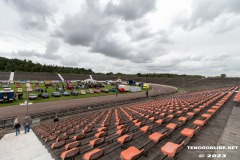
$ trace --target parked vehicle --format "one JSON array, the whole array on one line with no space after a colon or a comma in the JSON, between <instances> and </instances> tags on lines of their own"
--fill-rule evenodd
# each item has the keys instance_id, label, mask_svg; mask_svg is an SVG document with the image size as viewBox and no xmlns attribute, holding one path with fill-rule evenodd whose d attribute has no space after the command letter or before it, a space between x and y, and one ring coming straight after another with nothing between
<instances>
[{"instance_id":1,"label":"parked vehicle","mask_svg":"<svg viewBox=\"0 0 240 160\"><path fill-rule=\"evenodd\" d=\"M48 93L42 93L41 96L43 98L49 98L49 97Z\"/></svg>"},{"instance_id":2,"label":"parked vehicle","mask_svg":"<svg viewBox=\"0 0 240 160\"><path fill-rule=\"evenodd\" d=\"M22 88L18 88L17 91L17 93L22 93Z\"/></svg>"},{"instance_id":3,"label":"parked vehicle","mask_svg":"<svg viewBox=\"0 0 240 160\"><path fill-rule=\"evenodd\" d=\"M93 89L94 93L98 93L102 92L98 89L94 89L94 91Z\"/></svg>"},{"instance_id":4,"label":"parked vehicle","mask_svg":"<svg viewBox=\"0 0 240 160\"><path fill-rule=\"evenodd\" d=\"M3 85L3 88L9 88L9 85Z\"/></svg>"},{"instance_id":5,"label":"parked vehicle","mask_svg":"<svg viewBox=\"0 0 240 160\"><path fill-rule=\"evenodd\" d=\"M61 97L61 96L60 92L53 92L51 95L54 97Z\"/></svg>"},{"instance_id":6,"label":"parked vehicle","mask_svg":"<svg viewBox=\"0 0 240 160\"><path fill-rule=\"evenodd\" d=\"M69 90L73 90L74 88L74 86L69 84L67 86L68 91Z\"/></svg>"},{"instance_id":7,"label":"parked vehicle","mask_svg":"<svg viewBox=\"0 0 240 160\"><path fill-rule=\"evenodd\" d=\"M107 89L102 89L101 92L108 93L110 91Z\"/></svg>"},{"instance_id":8,"label":"parked vehicle","mask_svg":"<svg viewBox=\"0 0 240 160\"><path fill-rule=\"evenodd\" d=\"M118 90L114 88L112 88L108 91L113 92L118 92Z\"/></svg>"},{"instance_id":9,"label":"parked vehicle","mask_svg":"<svg viewBox=\"0 0 240 160\"><path fill-rule=\"evenodd\" d=\"M34 100L38 98L36 94L29 94L28 99L30 100Z\"/></svg>"},{"instance_id":10,"label":"parked vehicle","mask_svg":"<svg viewBox=\"0 0 240 160\"><path fill-rule=\"evenodd\" d=\"M85 95L86 93L86 91L84 90L80 90L80 94L82 95Z\"/></svg>"},{"instance_id":11,"label":"parked vehicle","mask_svg":"<svg viewBox=\"0 0 240 160\"><path fill-rule=\"evenodd\" d=\"M8 101L13 102L14 95L14 91L12 90L10 89L12 88L4 88L4 90L0 91L0 102Z\"/></svg>"},{"instance_id":12,"label":"parked vehicle","mask_svg":"<svg viewBox=\"0 0 240 160\"><path fill-rule=\"evenodd\" d=\"M86 87L83 85L78 85L74 88L77 89L82 89Z\"/></svg>"},{"instance_id":13,"label":"parked vehicle","mask_svg":"<svg viewBox=\"0 0 240 160\"><path fill-rule=\"evenodd\" d=\"M134 80L129 80L128 83L130 85L135 85L136 83L136 81Z\"/></svg>"},{"instance_id":14,"label":"parked vehicle","mask_svg":"<svg viewBox=\"0 0 240 160\"><path fill-rule=\"evenodd\" d=\"M61 94L65 96L70 96L70 93L66 91Z\"/></svg>"},{"instance_id":15,"label":"parked vehicle","mask_svg":"<svg viewBox=\"0 0 240 160\"><path fill-rule=\"evenodd\" d=\"M123 88L119 88L118 91L121 92L125 92L125 89Z\"/></svg>"},{"instance_id":16,"label":"parked vehicle","mask_svg":"<svg viewBox=\"0 0 240 160\"><path fill-rule=\"evenodd\" d=\"M76 90L71 90L71 95L76 96L78 95L78 91Z\"/></svg>"},{"instance_id":17,"label":"parked vehicle","mask_svg":"<svg viewBox=\"0 0 240 160\"><path fill-rule=\"evenodd\" d=\"M16 88L21 88L21 87L20 83L17 83L16 86Z\"/></svg>"},{"instance_id":18,"label":"parked vehicle","mask_svg":"<svg viewBox=\"0 0 240 160\"><path fill-rule=\"evenodd\" d=\"M150 87L150 85L145 83L143 86L143 89L149 89Z\"/></svg>"},{"instance_id":19,"label":"parked vehicle","mask_svg":"<svg viewBox=\"0 0 240 160\"><path fill-rule=\"evenodd\" d=\"M92 94L93 93L95 92L91 89L88 89L87 92L88 93Z\"/></svg>"}]
</instances>

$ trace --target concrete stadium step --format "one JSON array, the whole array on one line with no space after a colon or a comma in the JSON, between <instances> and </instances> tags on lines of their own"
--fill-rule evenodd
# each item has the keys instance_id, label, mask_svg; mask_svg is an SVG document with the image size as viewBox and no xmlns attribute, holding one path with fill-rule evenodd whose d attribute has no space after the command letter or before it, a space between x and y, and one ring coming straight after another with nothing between
<instances>
[{"instance_id":1,"label":"concrete stadium step","mask_svg":"<svg viewBox=\"0 0 240 160\"><path fill-rule=\"evenodd\" d=\"M14 77L14 72L11 72L10 74L9 81L13 81Z\"/></svg>"},{"instance_id":2,"label":"concrete stadium step","mask_svg":"<svg viewBox=\"0 0 240 160\"><path fill-rule=\"evenodd\" d=\"M4 157L4 160L43 160L41 159L48 160L53 160L50 153L48 153L47 149L43 146L34 133L32 131L28 132L30 133L24 134L24 131L21 131L21 134L17 136L15 136L15 133L6 134L0 141L0 153L1 157Z\"/></svg>"},{"instance_id":3,"label":"concrete stadium step","mask_svg":"<svg viewBox=\"0 0 240 160\"><path fill-rule=\"evenodd\" d=\"M64 82L64 78L60 75L62 74L58 74L59 78Z\"/></svg>"}]
</instances>

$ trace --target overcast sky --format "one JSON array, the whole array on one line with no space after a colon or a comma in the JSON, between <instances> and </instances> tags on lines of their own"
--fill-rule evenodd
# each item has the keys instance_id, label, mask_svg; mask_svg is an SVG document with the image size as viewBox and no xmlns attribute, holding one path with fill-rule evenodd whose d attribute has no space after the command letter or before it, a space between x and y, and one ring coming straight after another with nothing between
<instances>
[{"instance_id":1,"label":"overcast sky","mask_svg":"<svg viewBox=\"0 0 240 160\"><path fill-rule=\"evenodd\" d=\"M209 76L215 76L225 72L228 76L240 76L240 0L234 0L160 0L58 0L0 0L0 56L11 58L27 59L44 64L53 64L67 66L89 68L96 72L100 72L145 73L162 73L195 74Z\"/></svg>"}]
</instances>

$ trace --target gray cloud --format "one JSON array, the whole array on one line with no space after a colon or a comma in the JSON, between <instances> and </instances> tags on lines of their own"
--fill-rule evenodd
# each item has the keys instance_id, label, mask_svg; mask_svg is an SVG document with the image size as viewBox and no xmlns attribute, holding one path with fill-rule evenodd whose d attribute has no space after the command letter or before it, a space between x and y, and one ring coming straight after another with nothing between
<instances>
[{"instance_id":1,"label":"gray cloud","mask_svg":"<svg viewBox=\"0 0 240 160\"><path fill-rule=\"evenodd\" d=\"M155 9L155 7L156 1L154 0L120 0L118 4L114 3L111 1L108 3L106 8L105 13L108 14L122 17L123 18L126 20L133 20L141 18L146 14Z\"/></svg>"},{"instance_id":2,"label":"gray cloud","mask_svg":"<svg viewBox=\"0 0 240 160\"><path fill-rule=\"evenodd\" d=\"M60 46L60 42L57 40L52 40L46 43L46 49L44 53L41 53L34 50L20 50L16 52L13 52L9 53L13 56L24 57L35 57L33 56L46 59L53 60L61 59L61 56L57 55L56 54L56 53L58 50Z\"/></svg>"},{"instance_id":3,"label":"gray cloud","mask_svg":"<svg viewBox=\"0 0 240 160\"><path fill-rule=\"evenodd\" d=\"M46 45L45 55L53 54L57 52L60 47L60 42L59 41L54 39L54 40L49 41Z\"/></svg>"},{"instance_id":4,"label":"gray cloud","mask_svg":"<svg viewBox=\"0 0 240 160\"><path fill-rule=\"evenodd\" d=\"M14 7L19 13L22 18L22 24L25 29L31 29L44 30L48 27L47 20L47 19L52 17L53 13L57 12L56 11L56 9L52 3L51 5L48 1L42 0L5 0L9 5Z\"/></svg>"},{"instance_id":5,"label":"gray cloud","mask_svg":"<svg viewBox=\"0 0 240 160\"><path fill-rule=\"evenodd\" d=\"M179 24L183 26L183 28L188 29L190 30L203 25L207 23L213 23L216 19L225 14L234 14L238 15L240 12L240 1L238 0L210 0L212 1L206 0L193 0L192 5L192 11L190 15L191 16L182 15L182 17L180 16L178 16L177 24ZM223 27L221 26L220 26L218 27Z\"/></svg>"},{"instance_id":6,"label":"gray cloud","mask_svg":"<svg viewBox=\"0 0 240 160\"><path fill-rule=\"evenodd\" d=\"M148 5L145 1L141 4L142 1L120 1L118 6L116 6L111 2L108 3L105 10L101 8L99 3L95 1L90 0L90 1L87 0L85 4L81 7L81 11L80 11L74 15L67 15L64 20L60 28L56 29L52 34L52 36L62 38L64 42L65 42L71 45L79 45L83 46L88 47L90 52L94 53L98 53L102 54L106 56L124 60L124 59L129 60L133 62L140 63L145 63L151 61L155 57L166 53L166 52L162 44L171 42L168 38L168 34L164 31L153 31L148 25L142 16L149 12L153 9L155 5L155 1L151 1ZM130 6L138 8L134 14L134 18L137 18L138 15L138 20L129 22L128 24L128 20L123 22L118 16L112 16L111 14L107 14L110 5L114 5L114 7L121 7L125 6L131 7L125 9L131 9L134 13L135 9ZM121 37L118 35L123 35L125 40ZM137 5L128 4L133 3Z\"/></svg>"},{"instance_id":7,"label":"gray cloud","mask_svg":"<svg viewBox=\"0 0 240 160\"><path fill-rule=\"evenodd\" d=\"M114 22L109 18L103 16L101 12L99 7L95 3L90 1L86 1L86 5L84 6L80 12L75 15L71 16L66 16L64 21L61 26L61 29L55 31L55 35L62 37L63 37L64 41L72 45L78 45L89 46L90 43L96 38L100 37L106 33L110 30L114 30L113 29Z\"/></svg>"}]
</instances>

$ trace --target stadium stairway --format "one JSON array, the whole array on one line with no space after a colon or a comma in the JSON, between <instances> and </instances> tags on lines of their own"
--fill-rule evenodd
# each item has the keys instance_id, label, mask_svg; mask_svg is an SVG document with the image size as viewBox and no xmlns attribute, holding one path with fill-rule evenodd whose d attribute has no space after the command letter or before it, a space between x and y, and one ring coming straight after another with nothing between
<instances>
[{"instance_id":1,"label":"stadium stairway","mask_svg":"<svg viewBox=\"0 0 240 160\"><path fill-rule=\"evenodd\" d=\"M41 143L33 132L31 130L29 133L25 134L23 132L25 131L21 131L21 134L17 136L15 136L15 133L6 134L1 140L0 143L0 159L9 160L53 160L50 153L48 153L47 149Z\"/></svg>"},{"instance_id":2,"label":"stadium stairway","mask_svg":"<svg viewBox=\"0 0 240 160\"><path fill-rule=\"evenodd\" d=\"M63 81L64 83L64 78L60 75L62 74L58 74L58 75L62 82Z\"/></svg>"},{"instance_id":3,"label":"stadium stairway","mask_svg":"<svg viewBox=\"0 0 240 160\"><path fill-rule=\"evenodd\" d=\"M11 72L10 74L9 81L13 81L14 79L14 72Z\"/></svg>"}]
</instances>

